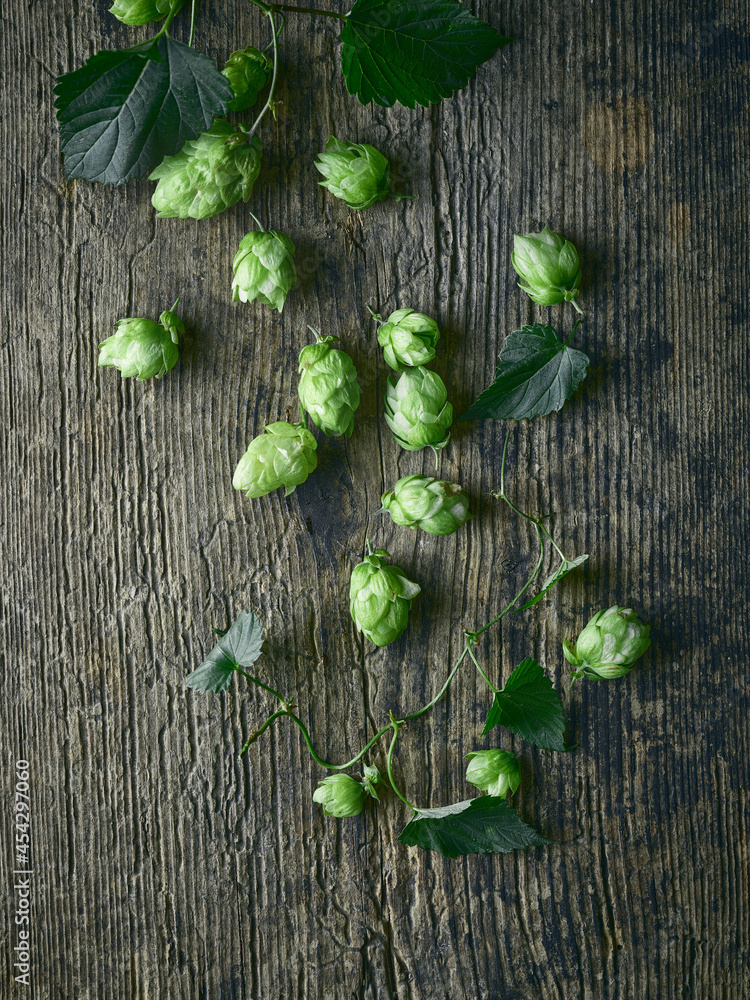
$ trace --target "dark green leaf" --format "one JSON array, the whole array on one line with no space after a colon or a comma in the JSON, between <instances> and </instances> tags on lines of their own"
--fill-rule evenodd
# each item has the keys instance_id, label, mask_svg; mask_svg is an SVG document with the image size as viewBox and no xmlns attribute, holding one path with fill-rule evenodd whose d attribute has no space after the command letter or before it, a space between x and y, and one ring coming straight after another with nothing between
<instances>
[{"instance_id":1,"label":"dark green leaf","mask_svg":"<svg viewBox=\"0 0 750 1000\"><path fill-rule=\"evenodd\" d=\"M261 653L264 630L253 612L243 611L227 632L214 631L222 637L201 665L186 677L186 684L195 690L219 692L226 690L231 680L233 672L239 667L251 667Z\"/></svg>"},{"instance_id":2,"label":"dark green leaf","mask_svg":"<svg viewBox=\"0 0 750 1000\"><path fill-rule=\"evenodd\" d=\"M232 674L237 668L237 664L231 661L218 645L211 650L202 664L188 675L186 679L187 686L200 691L206 691L218 693L227 689L232 678Z\"/></svg>"},{"instance_id":3,"label":"dark green leaf","mask_svg":"<svg viewBox=\"0 0 750 1000\"><path fill-rule=\"evenodd\" d=\"M84 66L60 77L55 88L57 109L66 176L118 185L146 174L166 156L175 154L187 140L210 128L215 115L225 114L233 93L227 80L208 57L164 34L161 38L126 50L103 51L92 56Z\"/></svg>"},{"instance_id":4,"label":"dark green leaf","mask_svg":"<svg viewBox=\"0 0 750 1000\"><path fill-rule=\"evenodd\" d=\"M217 644L235 664L244 667L251 667L258 658L261 652L264 635L264 629L253 612L243 611Z\"/></svg>"},{"instance_id":5,"label":"dark green leaf","mask_svg":"<svg viewBox=\"0 0 750 1000\"><path fill-rule=\"evenodd\" d=\"M542 846L552 842L535 831L521 820L503 798L491 796L484 796L441 808L420 810L399 835L399 842L409 846L417 846L427 850L435 850L451 858L469 854L505 853L531 846Z\"/></svg>"},{"instance_id":6,"label":"dark green leaf","mask_svg":"<svg viewBox=\"0 0 750 1000\"><path fill-rule=\"evenodd\" d=\"M562 343L553 327L536 324L511 333L501 351L495 380L458 420L485 418L521 420L546 415L561 408L566 400L571 397L585 376L590 361L585 354Z\"/></svg>"},{"instance_id":7,"label":"dark green leaf","mask_svg":"<svg viewBox=\"0 0 750 1000\"><path fill-rule=\"evenodd\" d=\"M539 603L548 591L569 573L581 565L589 558L588 554L584 554L572 560L565 559L551 575L546 578L542 586L542 590L533 598L519 608L518 610L523 610L531 607Z\"/></svg>"},{"instance_id":8,"label":"dark green leaf","mask_svg":"<svg viewBox=\"0 0 750 1000\"><path fill-rule=\"evenodd\" d=\"M341 34L342 46L341 63L348 90L364 104L374 101L385 108L398 103L413 109L416 103L425 106L448 97L466 85L481 63L490 58L495 51L510 40L474 16L455 0L358 0L345 20Z\"/></svg>"},{"instance_id":9,"label":"dark green leaf","mask_svg":"<svg viewBox=\"0 0 750 1000\"><path fill-rule=\"evenodd\" d=\"M510 676L502 691L496 693L483 732L484 736L497 725L501 725L533 744L546 749L563 751L567 749L564 739L566 721L560 697L538 662L532 659L524 659Z\"/></svg>"}]
</instances>

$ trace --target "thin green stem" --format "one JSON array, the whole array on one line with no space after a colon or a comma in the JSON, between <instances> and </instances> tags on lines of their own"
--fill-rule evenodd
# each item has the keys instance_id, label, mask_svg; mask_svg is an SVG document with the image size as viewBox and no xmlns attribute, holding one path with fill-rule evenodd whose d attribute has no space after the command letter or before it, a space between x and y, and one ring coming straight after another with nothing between
<instances>
[{"instance_id":1,"label":"thin green stem","mask_svg":"<svg viewBox=\"0 0 750 1000\"><path fill-rule=\"evenodd\" d=\"M286 710L282 709L273 714L264 722L260 728L250 735L240 751L240 757L244 756L247 752L249 748L259 737L276 719L284 715L288 714Z\"/></svg>"},{"instance_id":2,"label":"thin green stem","mask_svg":"<svg viewBox=\"0 0 750 1000\"><path fill-rule=\"evenodd\" d=\"M472 637L467 636L466 641L466 647L471 658L477 670L491 690L496 694L498 689L493 685L480 665L471 647Z\"/></svg>"},{"instance_id":3,"label":"thin green stem","mask_svg":"<svg viewBox=\"0 0 750 1000\"><path fill-rule=\"evenodd\" d=\"M247 679L254 684L264 690L278 700L284 707L286 709L287 705L287 700L277 691L240 668L236 667L237 671L243 675Z\"/></svg>"},{"instance_id":4,"label":"thin green stem","mask_svg":"<svg viewBox=\"0 0 750 1000\"><path fill-rule=\"evenodd\" d=\"M193 42L195 21L196 4L196 0L192 0L191 18L190 25L190 31L188 45L192 46Z\"/></svg>"},{"instance_id":5,"label":"thin green stem","mask_svg":"<svg viewBox=\"0 0 750 1000\"><path fill-rule=\"evenodd\" d=\"M447 691L451 683L469 651L465 648L461 655L454 665L445 683L439 692L429 703L418 710L405 716L401 719L396 721L403 723L417 718L435 706L440 701Z\"/></svg>"},{"instance_id":6,"label":"thin green stem","mask_svg":"<svg viewBox=\"0 0 750 1000\"><path fill-rule=\"evenodd\" d=\"M272 105L277 78L278 68L278 35L273 8L268 7L257 0L253 0L255 4L263 9L270 20L272 33L273 55L273 69L271 83L267 101L247 134L247 139L248 143L251 141L252 137L257 130L264 116Z\"/></svg>"},{"instance_id":7,"label":"thin green stem","mask_svg":"<svg viewBox=\"0 0 750 1000\"><path fill-rule=\"evenodd\" d=\"M397 795L412 811L417 812L413 805L399 789L393 777L392 768L392 756L398 737L400 725L397 721L392 719L391 726L393 730L393 736L388 751L386 761L388 777L391 785Z\"/></svg>"},{"instance_id":8,"label":"thin green stem","mask_svg":"<svg viewBox=\"0 0 750 1000\"><path fill-rule=\"evenodd\" d=\"M505 470L507 453L511 431L507 431L502 453L501 470L500 497L505 497Z\"/></svg>"},{"instance_id":9,"label":"thin green stem","mask_svg":"<svg viewBox=\"0 0 750 1000\"><path fill-rule=\"evenodd\" d=\"M499 621L506 615L511 612L514 606L528 589L537 577L540 571L544 557L545 548L539 524L535 521L535 526L540 547L540 554L534 569L525 584L501 613L480 629L474 632L469 634L471 637L476 638L485 632Z\"/></svg>"},{"instance_id":10,"label":"thin green stem","mask_svg":"<svg viewBox=\"0 0 750 1000\"><path fill-rule=\"evenodd\" d=\"M300 6L273 3L267 5L276 12L284 11L289 12L303 13L316 15L343 20L346 20L346 15L329 11L320 10L316 8Z\"/></svg>"}]
</instances>

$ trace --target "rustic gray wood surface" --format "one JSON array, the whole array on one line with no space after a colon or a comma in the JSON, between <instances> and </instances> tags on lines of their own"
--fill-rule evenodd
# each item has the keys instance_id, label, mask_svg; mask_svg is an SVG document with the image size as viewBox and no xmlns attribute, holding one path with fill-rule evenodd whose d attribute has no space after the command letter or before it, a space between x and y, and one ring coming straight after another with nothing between
<instances>
[{"instance_id":1,"label":"rustic gray wood surface","mask_svg":"<svg viewBox=\"0 0 750 1000\"><path fill-rule=\"evenodd\" d=\"M265 166L251 202L208 221L155 220L147 181L114 189L63 180L53 108L53 80L97 50L147 36L116 23L104 2L10 2L1 13L0 525L2 804L0 996L63 1000L356 1000L645 1000L750 998L748 582L748 394L750 13L741 0L475 3L476 12L514 38L455 99L429 110L363 108L344 93L335 22L290 15L284 33L278 121L264 124ZM587 382L561 413L519 427L510 440L510 493L525 510L556 512L560 544L591 559L538 606L485 636L479 649L493 677L504 678L523 656L537 656L563 694L576 752L553 755L501 733L480 737L489 697L477 673L465 664L444 704L402 733L396 771L412 800L438 805L468 796L463 754L494 743L519 752L525 780L516 800L521 816L560 844L515 855L449 861L396 843L408 813L392 794L354 821L326 820L310 798L321 772L284 719L239 761L238 749L271 705L238 682L222 697L189 692L183 679L240 609L254 606L269 628L261 674L295 701L322 754L339 761L354 754L392 709L404 714L430 699L462 646L462 632L494 616L522 582L534 552L529 529L493 499L505 426L488 422L457 425L441 469L469 490L478 518L448 539L415 534L376 514L381 492L403 474L432 470L431 454L400 451L381 417L386 371L366 308L416 307L438 318L443 333L436 363L459 413L489 380L505 334L536 317L569 331L573 308L536 308L517 288L508 262L513 234L549 223L583 250L585 320L575 340L593 359ZM319 440L320 469L293 495L249 501L231 488L232 470L253 434L296 409L296 359L310 325L339 336L360 370L364 398L352 440ZM423 587L404 638L382 651L361 640L348 615L348 579L368 535ZM627 679L571 686L560 648L596 609L628 603L653 624L653 650ZM137 383L97 366L97 347L122 315L155 316L177 298L188 329L177 368L160 382ZM253 226L249 210L296 241L300 281L282 314L230 302L231 261L241 236ZM330 133L376 144L393 162L397 189L418 197L353 213L317 186L312 161ZM13 984L11 800L16 757L31 760L34 876L31 992ZM196 44L222 62L233 48L268 40L260 13L249 4L198 0ZM173 33L186 40L189 16L181 14Z\"/></svg>"}]
</instances>

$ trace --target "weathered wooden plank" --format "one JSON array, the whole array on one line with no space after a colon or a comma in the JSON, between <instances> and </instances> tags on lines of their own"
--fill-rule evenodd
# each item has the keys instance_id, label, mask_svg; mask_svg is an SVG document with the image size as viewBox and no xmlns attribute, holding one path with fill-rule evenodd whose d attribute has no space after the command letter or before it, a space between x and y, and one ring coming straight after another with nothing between
<instances>
[{"instance_id":1,"label":"weathered wooden plank","mask_svg":"<svg viewBox=\"0 0 750 1000\"><path fill-rule=\"evenodd\" d=\"M0 543L4 698L0 699L6 834L15 756L32 761L35 872L33 938L35 998L426 999L750 997L748 889L747 475L748 463L748 168L750 19L743 3L518 3L500 12L484 1L475 10L515 38L456 99L430 111L362 108L346 94L337 69L336 27L288 17L278 121L263 129L266 165L253 202L204 223L154 220L145 181L114 190L63 181L52 106L53 78L99 48L140 36L114 23L104 3L66 8L56 2L3 12L0 110L2 282L0 293ZM494 502L504 426L459 425L442 467L465 484L480 516L455 537L421 538L375 517L381 492L400 475L432 468L430 457L401 452L380 418L386 373L366 308L411 305L437 316L444 333L436 363L460 411L487 381L506 332L545 312L516 290L508 262L513 233L548 222L584 248L584 321L576 340L593 358L588 382L562 413L518 430L511 445L511 491L524 509L555 510L561 541L592 559L533 612L513 619L481 644L493 675L504 678L523 655L537 655L564 693L578 750L562 758L501 736L523 759L520 813L562 844L517 856L446 861L395 844L406 817L396 801L340 826L313 808L314 767L296 730L277 727L240 763L235 752L267 706L237 685L220 699L193 695L182 681L210 642L210 631L251 603L269 625L265 671L278 689L292 693L324 756L346 759L393 708L414 709L438 688L467 628L498 613L531 558L531 537ZM296 359L310 324L341 337L363 377L361 418L350 442L321 441L319 470L291 497L246 501L231 489L231 473L248 440L266 422L296 411ZM467 794L461 757L478 746L487 697L474 672L462 672L444 705L402 734L396 768L414 800L439 804ZM619 683L570 687L559 647L600 605L627 601L654 622L654 646L645 664ZM361 643L347 615L348 576L369 533L424 588L405 638L385 651ZM121 315L155 315L178 297L189 330L178 367L160 383L133 385L97 368L97 346ZM251 222L249 209L296 241L301 282L281 315L230 304L231 255ZM400 189L419 197L353 214L318 188L312 160L330 132L376 144L393 159ZM198 6L197 43L217 58L263 36L256 9L208 2ZM15 943L10 889L0 919L4 955ZM2 851L0 877L10 887L11 851ZM571 310L553 309L552 323L569 328Z\"/></svg>"}]
</instances>

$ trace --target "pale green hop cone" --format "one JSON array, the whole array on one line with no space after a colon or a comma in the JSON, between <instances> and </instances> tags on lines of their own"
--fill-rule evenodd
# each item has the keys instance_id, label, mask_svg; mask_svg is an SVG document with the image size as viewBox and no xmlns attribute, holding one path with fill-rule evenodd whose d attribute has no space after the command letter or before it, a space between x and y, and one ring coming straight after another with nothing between
<instances>
[{"instance_id":1,"label":"pale green hop cone","mask_svg":"<svg viewBox=\"0 0 750 1000\"><path fill-rule=\"evenodd\" d=\"M338 140L332 136L327 140L325 152L319 154L314 165L324 179L318 183L355 210L362 210L389 196L404 197L390 194L390 168L388 160L376 149L370 145Z\"/></svg>"},{"instance_id":2,"label":"pale green hop cone","mask_svg":"<svg viewBox=\"0 0 750 1000\"><path fill-rule=\"evenodd\" d=\"M402 570L385 562L390 557L384 549L378 549L371 553L353 570L350 585L350 613L355 624L376 646L383 647L397 639L406 628L412 600L420 593L420 586L408 580Z\"/></svg>"},{"instance_id":3,"label":"pale green hop cone","mask_svg":"<svg viewBox=\"0 0 750 1000\"><path fill-rule=\"evenodd\" d=\"M361 393L354 364L351 358L346 352L333 348L335 337L331 336L321 338L311 326L318 339L316 343L307 346L300 352L299 365L300 378L298 392L301 406L310 416L316 426L328 436L351 436L354 424L354 414L360 402Z\"/></svg>"},{"instance_id":4,"label":"pale green hop cone","mask_svg":"<svg viewBox=\"0 0 750 1000\"><path fill-rule=\"evenodd\" d=\"M176 155L167 157L150 175L149 179L159 181L151 199L159 218L185 218L204 219L220 213L241 201L248 202L261 168L262 144L257 134L248 143L246 126L234 128L223 119L215 119L210 130L187 142Z\"/></svg>"},{"instance_id":5,"label":"pale green hop cone","mask_svg":"<svg viewBox=\"0 0 750 1000\"><path fill-rule=\"evenodd\" d=\"M518 235L514 236L514 251L511 256L512 265L520 278L519 286L538 304L548 306L564 301L572 302L578 313L582 311L574 300L578 297L581 278L581 270L578 252L573 244L545 226L539 234Z\"/></svg>"},{"instance_id":6,"label":"pale green hop cone","mask_svg":"<svg viewBox=\"0 0 750 1000\"><path fill-rule=\"evenodd\" d=\"M274 231L255 231L246 235L241 242L233 263L234 275L232 286L233 301L251 302L256 300L281 312L288 292L296 283L297 277L294 262L295 246L289 237Z\"/></svg>"},{"instance_id":7,"label":"pale green hop cone","mask_svg":"<svg viewBox=\"0 0 750 1000\"><path fill-rule=\"evenodd\" d=\"M238 112L252 108L257 101L260 92L267 84L273 65L271 60L263 53L253 46L233 52L226 61L222 74L227 78L235 95L228 105L228 112Z\"/></svg>"},{"instance_id":8,"label":"pale green hop cone","mask_svg":"<svg viewBox=\"0 0 750 1000\"><path fill-rule=\"evenodd\" d=\"M390 315L387 321L378 328L378 341L383 350L385 362L393 369L401 373L408 367L422 366L434 359L436 344L440 336L437 323L426 315L410 309L399 309Z\"/></svg>"},{"instance_id":9,"label":"pale green hop cone","mask_svg":"<svg viewBox=\"0 0 750 1000\"><path fill-rule=\"evenodd\" d=\"M184 333L184 324L174 312L170 310L162 312L158 323L146 318L125 318L118 321L115 334L100 344L99 366L118 368L123 378L135 376L139 381L153 377L159 379L174 367L178 359L179 336Z\"/></svg>"},{"instance_id":10,"label":"pale green hop cone","mask_svg":"<svg viewBox=\"0 0 750 1000\"><path fill-rule=\"evenodd\" d=\"M115 0L109 11L122 22L131 26L136 26L161 20L172 10L176 12L180 10L184 4L185 0Z\"/></svg>"},{"instance_id":11,"label":"pale green hop cone","mask_svg":"<svg viewBox=\"0 0 750 1000\"><path fill-rule=\"evenodd\" d=\"M469 513L469 499L458 484L438 480L422 475L410 475L400 479L392 489L382 495L383 510L388 512L396 524L414 529L420 529L433 535L444 536L453 533L474 516Z\"/></svg>"},{"instance_id":12,"label":"pale green hop cone","mask_svg":"<svg viewBox=\"0 0 750 1000\"><path fill-rule=\"evenodd\" d=\"M438 461L438 450L444 448L449 440L453 413L451 404L447 400L447 390L441 378L436 374L423 367L407 369L395 383L392 376L388 377L385 398L385 419L398 443L406 450L415 451L428 446L432 448Z\"/></svg>"},{"instance_id":13,"label":"pale green hop cone","mask_svg":"<svg viewBox=\"0 0 750 1000\"><path fill-rule=\"evenodd\" d=\"M256 498L270 493L283 486L287 496L306 480L308 476L317 466L316 440L303 421L292 425L282 420L266 426L265 431L252 440L234 472L233 487L244 492L249 498Z\"/></svg>"},{"instance_id":14,"label":"pale green hop cone","mask_svg":"<svg viewBox=\"0 0 750 1000\"><path fill-rule=\"evenodd\" d=\"M628 674L638 659L646 652L650 645L650 626L641 622L631 609L618 606L613 606L596 614L583 629L574 645L566 639L563 643L563 652L567 660L578 669L572 674L573 678L586 677L597 679L614 679Z\"/></svg>"},{"instance_id":15,"label":"pale green hop cone","mask_svg":"<svg viewBox=\"0 0 750 1000\"><path fill-rule=\"evenodd\" d=\"M491 796L504 797L515 792L521 781L520 767L517 759L512 753L496 749L472 752L466 755L470 761L466 773L466 780Z\"/></svg>"},{"instance_id":16,"label":"pale green hop cone","mask_svg":"<svg viewBox=\"0 0 750 1000\"><path fill-rule=\"evenodd\" d=\"M313 800L322 806L325 815L338 818L353 817L361 812L367 796L378 799L374 786L380 778L377 768L365 766L363 778L360 782L346 774L337 774L322 779L313 793Z\"/></svg>"}]
</instances>

